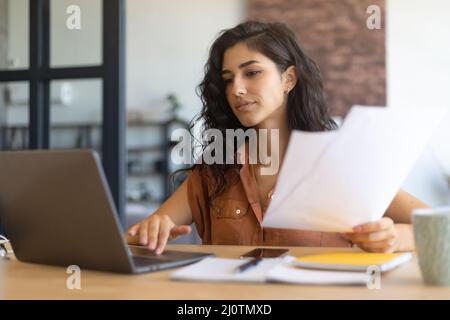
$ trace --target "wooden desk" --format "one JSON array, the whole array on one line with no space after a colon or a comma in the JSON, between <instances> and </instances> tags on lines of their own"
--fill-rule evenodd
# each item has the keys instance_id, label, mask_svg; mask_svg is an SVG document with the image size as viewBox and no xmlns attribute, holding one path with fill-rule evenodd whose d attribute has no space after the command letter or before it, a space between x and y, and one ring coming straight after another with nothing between
<instances>
[{"instance_id":1,"label":"wooden desk","mask_svg":"<svg viewBox=\"0 0 450 320\"><path fill-rule=\"evenodd\" d=\"M174 269L165 271L136 275L125 275L81 270L81 290L70 290L66 288L66 282L68 275L65 268L23 263L13 257L9 260L0 262L0 299L181 299L312 299L450 299L450 288L425 286L422 281L416 257L410 262L382 276L381 290L370 290L365 286L309 286L271 283L263 284L221 283L210 283L170 281L168 276ZM169 249L208 252L214 252L221 257L236 258L253 247L241 246L210 246L188 245L170 245ZM298 248L291 248L290 254L299 256L307 254L329 251L346 251L350 249L318 248Z\"/></svg>"}]
</instances>

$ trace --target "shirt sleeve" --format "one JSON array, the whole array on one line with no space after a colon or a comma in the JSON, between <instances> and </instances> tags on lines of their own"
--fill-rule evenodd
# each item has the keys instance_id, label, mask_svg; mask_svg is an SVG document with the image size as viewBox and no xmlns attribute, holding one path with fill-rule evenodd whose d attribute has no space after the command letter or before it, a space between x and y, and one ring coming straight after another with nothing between
<instances>
[{"instance_id":1,"label":"shirt sleeve","mask_svg":"<svg viewBox=\"0 0 450 320\"><path fill-rule=\"evenodd\" d=\"M210 229L211 231L211 220L209 212L208 197L208 193L207 184L201 173L201 169L197 167L190 172L188 177L187 184L187 188L188 200L194 222L198 233L202 240L203 244L210 244L211 242Z\"/></svg>"}]
</instances>

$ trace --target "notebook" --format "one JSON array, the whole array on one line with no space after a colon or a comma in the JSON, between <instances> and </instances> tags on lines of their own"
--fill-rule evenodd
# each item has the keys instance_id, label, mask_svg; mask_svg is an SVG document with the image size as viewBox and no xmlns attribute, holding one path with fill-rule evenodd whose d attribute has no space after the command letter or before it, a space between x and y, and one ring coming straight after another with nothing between
<instances>
[{"instance_id":1,"label":"notebook","mask_svg":"<svg viewBox=\"0 0 450 320\"><path fill-rule=\"evenodd\" d=\"M366 285L370 276L363 272L329 271L301 269L291 265L295 258L291 256L287 256L282 258L266 258L256 266L241 273L236 273L236 268L247 261L243 259L206 258L199 262L180 269L174 272L170 276L171 280L227 282L254 282L258 283L269 282L277 282L310 285L319 285L323 284L332 285Z\"/></svg>"},{"instance_id":2,"label":"notebook","mask_svg":"<svg viewBox=\"0 0 450 320\"><path fill-rule=\"evenodd\" d=\"M311 269L332 270L359 271L366 271L371 266L377 266L381 272L389 271L410 260L412 256L411 253L375 253L353 252L330 252L332 253L327 253L304 256L295 259L292 263L294 266Z\"/></svg>"}]
</instances>

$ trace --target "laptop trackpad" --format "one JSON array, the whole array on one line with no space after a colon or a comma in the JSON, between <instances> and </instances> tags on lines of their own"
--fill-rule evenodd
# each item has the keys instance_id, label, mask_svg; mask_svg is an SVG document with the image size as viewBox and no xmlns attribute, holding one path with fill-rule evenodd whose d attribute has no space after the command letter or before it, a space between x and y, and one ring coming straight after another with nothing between
<instances>
[{"instance_id":1,"label":"laptop trackpad","mask_svg":"<svg viewBox=\"0 0 450 320\"><path fill-rule=\"evenodd\" d=\"M175 261L179 260L192 258L192 252L186 252L169 250L165 250L161 255L157 255L146 247L140 246L134 246L130 245L129 248L133 257L147 258L151 258L153 260L157 260L162 262L165 261Z\"/></svg>"}]
</instances>

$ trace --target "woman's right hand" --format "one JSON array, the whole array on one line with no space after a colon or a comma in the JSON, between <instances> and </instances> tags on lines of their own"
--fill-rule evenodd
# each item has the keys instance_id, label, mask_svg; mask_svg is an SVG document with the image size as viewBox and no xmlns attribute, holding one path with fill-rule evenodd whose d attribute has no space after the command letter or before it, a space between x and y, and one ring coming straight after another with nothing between
<instances>
[{"instance_id":1,"label":"woman's right hand","mask_svg":"<svg viewBox=\"0 0 450 320\"><path fill-rule=\"evenodd\" d=\"M162 215L154 214L149 217L134 225L127 230L126 239L128 244L135 245L142 245L147 247L158 255L162 253L166 245L168 240L172 240L182 235L190 234L192 228L188 225L183 225L177 226L168 215Z\"/></svg>"}]
</instances>

